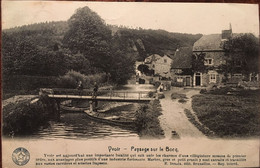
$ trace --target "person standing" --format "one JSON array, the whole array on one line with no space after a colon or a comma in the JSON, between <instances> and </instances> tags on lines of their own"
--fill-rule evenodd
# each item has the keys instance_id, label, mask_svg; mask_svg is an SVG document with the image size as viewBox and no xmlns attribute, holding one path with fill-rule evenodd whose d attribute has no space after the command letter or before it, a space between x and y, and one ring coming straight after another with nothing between
<instances>
[{"instance_id":1,"label":"person standing","mask_svg":"<svg viewBox=\"0 0 260 168\"><path fill-rule=\"evenodd\" d=\"M93 99L96 99L97 98L98 86L96 82L94 83L93 94ZM95 105L94 110L95 111L97 111L98 101L96 100L94 100Z\"/></svg>"},{"instance_id":2,"label":"person standing","mask_svg":"<svg viewBox=\"0 0 260 168\"><path fill-rule=\"evenodd\" d=\"M96 98L97 97L98 87L97 83L95 81L93 91L93 98Z\"/></svg>"},{"instance_id":3,"label":"person standing","mask_svg":"<svg viewBox=\"0 0 260 168\"><path fill-rule=\"evenodd\" d=\"M81 95L82 94L83 86L81 79L78 84L77 88L79 91L79 95Z\"/></svg>"}]
</instances>

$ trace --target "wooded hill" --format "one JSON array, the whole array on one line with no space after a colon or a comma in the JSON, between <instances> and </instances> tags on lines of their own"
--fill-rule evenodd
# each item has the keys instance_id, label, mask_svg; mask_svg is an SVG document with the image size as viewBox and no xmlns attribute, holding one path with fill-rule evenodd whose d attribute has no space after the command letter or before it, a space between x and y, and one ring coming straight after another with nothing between
<instances>
[{"instance_id":1,"label":"wooded hill","mask_svg":"<svg viewBox=\"0 0 260 168\"><path fill-rule=\"evenodd\" d=\"M94 12L87 7L77 9L75 13L68 21L50 22L40 23L3 30L2 35L2 48L3 76L15 75L48 76L58 76L63 75L70 70L73 70L85 74L105 73L110 75L112 80L117 83L124 83L134 72L134 64L136 60L141 61L151 54L173 54L177 47L190 46L202 36L201 34L194 35L190 34L172 33L162 30L129 29L131 28L108 25Z\"/></svg>"}]
</instances>

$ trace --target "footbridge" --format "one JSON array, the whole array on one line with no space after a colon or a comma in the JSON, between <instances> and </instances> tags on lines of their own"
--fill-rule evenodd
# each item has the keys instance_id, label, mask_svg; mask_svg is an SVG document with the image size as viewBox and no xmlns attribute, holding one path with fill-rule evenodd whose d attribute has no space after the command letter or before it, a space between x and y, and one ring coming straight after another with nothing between
<instances>
[{"instance_id":1,"label":"footbridge","mask_svg":"<svg viewBox=\"0 0 260 168\"><path fill-rule=\"evenodd\" d=\"M154 99L155 98L151 98L148 96L152 93L151 92L145 91L123 91L105 90L101 90L97 92L97 96L95 98L93 95L93 91L84 89L85 90L69 89L59 89L61 88L48 89L44 88L46 89L40 89L40 95L43 94L47 95L49 98L54 99L59 101L68 100L78 100L99 101L110 101L119 102L148 102Z\"/></svg>"}]
</instances>

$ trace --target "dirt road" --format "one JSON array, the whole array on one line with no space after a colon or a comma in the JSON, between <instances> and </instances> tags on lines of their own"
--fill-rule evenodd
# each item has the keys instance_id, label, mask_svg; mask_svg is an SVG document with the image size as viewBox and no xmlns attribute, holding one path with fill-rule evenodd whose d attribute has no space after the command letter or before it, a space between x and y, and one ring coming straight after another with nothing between
<instances>
[{"instance_id":1,"label":"dirt road","mask_svg":"<svg viewBox=\"0 0 260 168\"><path fill-rule=\"evenodd\" d=\"M162 129L164 130L165 136L168 140L172 138L172 131L176 131L180 138L192 137L193 138L206 138L206 136L201 132L189 121L184 112L184 109L191 109L191 96L197 94L198 94L199 90L185 90L182 88L174 88L170 91L164 92L165 96L165 98L164 99L160 99L160 101L162 108L162 114L159 118ZM177 93L186 94L187 99L188 98L186 103L182 103L178 102L178 99L172 100L171 97L171 93L174 93L172 92Z\"/></svg>"}]
</instances>

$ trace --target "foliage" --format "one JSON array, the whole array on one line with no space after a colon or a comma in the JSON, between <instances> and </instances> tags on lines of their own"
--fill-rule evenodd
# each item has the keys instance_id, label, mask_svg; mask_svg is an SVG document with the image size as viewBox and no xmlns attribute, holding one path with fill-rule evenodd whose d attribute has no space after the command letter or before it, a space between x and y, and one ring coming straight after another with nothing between
<instances>
[{"instance_id":1,"label":"foliage","mask_svg":"<svg viewBox=\"0 0 260 168\"><path fill-rule=\"evenodd\" d=\"M206 70L206 66L204 65L205 59L205 53L201 53L197 54L193 54L192 57L192 67L193 73L198 72L205 72Z\"/></svg>"},{"instance_id":2,"label":"foliage","mask_svg":"<svg viewBox=\"0 0 260 168\"><path fill-rule=\"evenodd\" d=\"M167 54L175 50L177 46L190 46L202 35L196 35L176 33L171 33L161 30L151 30L122 28L117 27L117 32L111 35L111 30L113 26L107 26L101 18L87 7L77 9L75 14L67 21L57 22L48 22L29 25L3 30L2 37L2 50L3 76L25 75L30 76L61 76L70 70L76 71L86 75L100 73L105 73L114 82L118 84L124 84L134 73L134 64L136 60L144 60L148 55L156 53Z\"/></svg>"},{"instance_id":3,"label":"foliage","mask_svg":"<svg viewBox=\"0 0 260 168\"><path fill-rule=\"evenodd\" d=\"M161 129L158 117L161 115L161 109L160 104L158 100L153 100L155 101L152 101L148 104L140 105L136 112L136 122L137 130L142 138L162 138L164 134L162 129Z\"/></svg>"},{"instance_id":4,"label":"foliage","mask_svg":"<svg viewBox=\"0 0 260 168\"><path fill-rule=\"evenodd\" d=\"M30 91L36 90L36 92L38 92L37 89L41 88L45 88L57 87L57 84L58 80L56 76L36 76L21 75L17 75L13 76L4 76L2 79L2 83L3 89L6 95L6 91L9 92L11 91L9 90L16 90L17 95L19 92L19 94L23 93L21 91L27 91L23 94L29 93L28 94L32 93Z\"/></svg>"},{"instance_id":5,"label":"foliage","mask_svg":"<svg viewBox=\"0 0 260 168\"><path fill-rule=\"evenodd\" d=\"M248 74L253 72L258 73L258 69L259 43L259 39L252 34L248 33L246 34L242 34L231 38L225 43L224 48L226 52L226 65L221 66L220 69L221 70L225 73L232 73L230 74L237 73Z\"/></svg>"},{"instance_id":6,"label":"foliage","mask_svg":"<svg viewBox=\"0 0 260 168\"><path fill-rule=\"evenodd\" d=\"M215 135L215 133L207 128L207 127L199 122L196 117L194 113L193 113L189 110L188 109L184 109L185 114L191 123L197 127L201 132L207 136L212 137L216 136Z\"/></svg>"},{"instance_id":7,"label":"foliage","mask_svg":"<svg viewBox=\"0 0 260 168\"><path fill-rule=\"evenodd\" d=\"M144 61L144 59L148 56L152 54L157 54L162 55L166 54L169 55L173 55L176 50L179 46L191 46L203 35L199 34L193 35L191 34L173 33L165 31L166 30L136 29L132 29L124 27L122 27L110 26L110 28L116 32L115 36L120 36L122 45L127 46L128 46L128 51L126 51L132 54L130 55L135 55L137 60L140 61Z\"/></svg>"},{"instance_id":8,"label":"foliage","mask_svg":"<svg viewBox=\"0 0 260 168\"><path fill-rule=\"evenodd\" d=\"M171 95L171 99L187 99L186 95L184 94L176 93L172 93Z\"/></svg>"},{"instance_id":9,"label":"foliage","mask_svg":"<svg viewBox=\"0 0 260 168\"><path fill-rule=\"evenodd\" d=\"M148 66L144 64L140 64L137 68L140 72L145 74L146 75L150 76L154 74L154 70L150 70Z\"/></svg>"},{"instance_id":10,"label":"foliage","mask_svg":"<svg viewBox=\"0 0 260 168\"><path fill-rule=\"evenodd\" d=\"M59 82L58 86L62 88L77 88L79 80L80 82L81 80L84 89L85 88L89 88L93 87L95 81L98 84L105 83L106 81L106 76L104 73L91 75L85 75L75 71L71 70L64 75L59 77Z\"/></svg>"},{"instance_id":11,"label":"foliage","mask_svg":"<svg viewBox=\"0 0 260 168\"><path fill-rule=\"evenodd\" d=\"M27 99L17 102L11 103L7 105L3 108L3 134L7 136L22 135L26 135L24 134L30 133L38 129L38 127L44 125L54 114L55 106L54 102L53 102L48 99L40 98L38 102L34 103L30 103L32 99Z\"/></svg>"},{"instance_id":12,"label":"foliage","mask_svg":"<svg viewBox=\"0 0 260 168\"><path fill-rule=\"evenodd\" d=\"M78 9L74 15L72 15L68 21L69 26L69 30L65 33L63 41L64 45L70 49L74 54L79 53L83 54L85 58L89 60L91 66L97 67L105 71L109 68L105 61L109 61L109 40L111 40L111 31L106 26L104 22L96 13L92 11L87 7L83 7Z\"/></svg>"}]
</instances>

